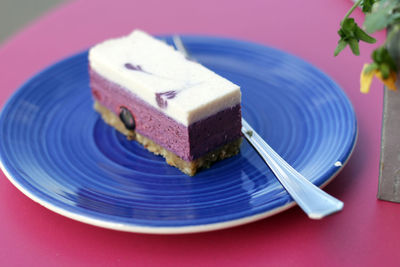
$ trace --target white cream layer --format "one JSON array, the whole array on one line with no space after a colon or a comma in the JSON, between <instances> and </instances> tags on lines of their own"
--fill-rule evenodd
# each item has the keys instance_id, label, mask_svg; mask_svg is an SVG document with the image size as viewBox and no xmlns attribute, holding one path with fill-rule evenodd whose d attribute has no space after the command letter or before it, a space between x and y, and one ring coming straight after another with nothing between
<instances>
[{"instance_id":1,"label":"white cream layer","mask_svg":"<svg viewBox=\"0 0 400 267\"><path fill-rule=\"evenodd\" d=\"M174 50L174 48L140 30L135 30L130 35L105 41L91 48L89 52L89 64L93 70L108 80L118 84L131 91L146 102L186 126L192 123L212 115L224 109L237 105L241 100L240 87L199 64L186 59L181 53ZM156 93L162 93L175 90L176 96L170 99L166 96L162 96L167 102L167 106L163 108L159 107L156 100ZM126 63L139 67L144 71L133 70L125 67Z\"/></svg>"}]
</instances>

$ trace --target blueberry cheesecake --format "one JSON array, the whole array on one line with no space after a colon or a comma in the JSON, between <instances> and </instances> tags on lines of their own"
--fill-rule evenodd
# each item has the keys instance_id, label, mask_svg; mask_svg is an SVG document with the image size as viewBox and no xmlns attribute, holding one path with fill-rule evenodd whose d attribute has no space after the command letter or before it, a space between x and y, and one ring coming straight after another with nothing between
<instances>
[{"instance_id":1,"label":"blueberry cheesecake","mask_svg":"<svg viewBox=\"0 0 400 267\"><path fill-rule=\"evenodd\" d=\"M129 138L137 141L150 151L165 158L167 163L178 168L184 173L193 176L200 168L208 168L212 163L232 156L238 153L241 141L241 96L240 87L220 76L198 63L190 60L172 47L140 30L135 30L129 35L114 39L107 40L92 47L89 51L89 75L95 110L100 113L104 121Z\"/></svg>"}]
</instances>

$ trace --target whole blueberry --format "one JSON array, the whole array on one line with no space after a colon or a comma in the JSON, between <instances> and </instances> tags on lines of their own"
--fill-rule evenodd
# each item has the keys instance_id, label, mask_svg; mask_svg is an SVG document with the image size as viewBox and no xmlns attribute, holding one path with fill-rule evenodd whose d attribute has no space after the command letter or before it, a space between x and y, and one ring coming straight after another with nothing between
<instances>
[{"instance_id":1,"label":"whole blueberry","mask_svg":"<svg viewBox=\"0 0 400 267\"><path fill-rule=\"evenodd\" d=\"M121 105L119 116L121 120L124 124L127 129L130 130L134 130L136 125L135 122L134 116L132 114L126 107L122 106Z\"/></svg>"}]
</instances>

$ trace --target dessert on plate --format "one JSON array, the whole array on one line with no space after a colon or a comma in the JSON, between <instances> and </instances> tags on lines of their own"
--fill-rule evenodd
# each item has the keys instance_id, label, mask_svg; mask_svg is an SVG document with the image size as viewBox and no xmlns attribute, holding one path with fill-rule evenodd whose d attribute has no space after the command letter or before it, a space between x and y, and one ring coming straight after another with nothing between
<instances>
[{"instance_id":1,"label":"dessert on plate","mask_svg":"<svg viewBox=\"0 0 400 267\"><path fill-rule=\"evenodd\" d=\"M212 163L237 154L241 143L241 94L239 86L218 75L200 64L190 60L172 47L140 30L135 30L129 35L114 39L107 40L92 47L89 51L89 75L95 110L100 113L104 121L128 137L137 141L150 151L164 157L167 163L178 168L183 172L191 176L195 174L198 169L209 167Z\"/></svg>"}]
</instances>

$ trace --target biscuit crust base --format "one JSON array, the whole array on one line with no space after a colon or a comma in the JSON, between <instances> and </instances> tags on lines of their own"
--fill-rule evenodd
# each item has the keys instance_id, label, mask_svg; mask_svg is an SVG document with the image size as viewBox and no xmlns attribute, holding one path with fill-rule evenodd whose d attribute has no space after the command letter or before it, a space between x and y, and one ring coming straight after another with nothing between
<instances>
[{"instance_id":1,"label":"biscuit crust base","mask_svg":"<svg viewBox=\"0 0 400 267\"><path fill-rule=\"evenodd\" d=\"M209 168L213 163L233 156L239 153L239 149L242 141L241 137L210 152L201 157L191 161L186 161L182 159L174 153L157 144L150 139L134 131L126 129L123 123L117 115L101 104L97 101L94 102L94 108L102 117L104 121L126 136L130 140L135 140L145 147L149 151L157 155L160 155L164 157L169 165L176 167L186 174L191 176L195 175L198 170L205 168Z\"/></svg>"}]
</instances>

